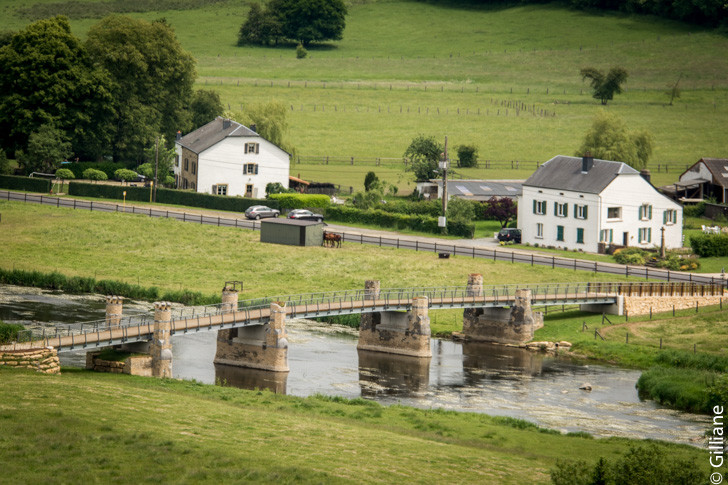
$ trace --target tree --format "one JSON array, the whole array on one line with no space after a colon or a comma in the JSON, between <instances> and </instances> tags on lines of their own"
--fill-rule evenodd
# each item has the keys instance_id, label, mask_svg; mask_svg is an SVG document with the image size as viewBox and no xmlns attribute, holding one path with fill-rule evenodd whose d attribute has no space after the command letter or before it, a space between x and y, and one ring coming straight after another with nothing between
<instances>
[{"instance_id":1,"label":"tree","mask_svg":"<svg viewBox=\"0 0 728 485\"><path fill-rule=\"evenodd\" d=\"M83 178L87 180L98 181L102 181L108 179L107 173L97 169L89 168L83 171Z\"/></svg>"},{"instance_id":2,"label":"tree","mask_svg":"<svg viewBox=\"0 0 728 485\"><path fill-rule=\"evenodd\" d=\"M287 144L285 137L288 127L287 115L288 111L283 103L276 101L272 101L268 103L247 105L244 112L237 112L225 111L223 114L224 117L250 127L254 125L257 133L267 140L273 143L292 154L296 150Z\"/></svg>"},{"instance_id":3,"label":"tree","mask_svg":"<svg viewBox=\"0 0 728 485\"><path fill-rule=\"evenodd\" d=\"M193 95L189 108L191 117L191 130L195 130L213 120L224 112L224 108L219 95L216 91L210 90L196 90Z\"/></svg>"},{"instance_id":4,"label":"tree","mask_svg":"<svg viewBox=\"0 0 728 485\"><path fill-rule=\"evenodd\" d=\"M475 217L475 212L472 201L456 197L453 197L448 201L447 214L448 219L455 221L472 221Z\"/></svg>"},{"instance_id":5,"label":"tree","mask_svg":"<svg viewBox=\"0 0 728 485\"><path fill-rule=\"evenodd\" d=\"M37 132L31 133L28 142L27 151L17 151L19 161L27 173L33 172L54 173L60 165L61 161L67 158L71 155L71 144L65 139L64 135L61 131L49 124L45 124L40 127Z\"/></svg>"},{"instance_id":6,"label":"tree","mask_svg":"<svg viewBox=\"0 0 728 485\"><path fill-rule=\"evenodd\" d=\"M186 108L192 97L192 87L196 76L194 60L190 54L183 50L172 29L164 19L150 22L119 15L112 15L103 19L89 29L86 46L92 59L109 72L113 81L114 130L111 145L114 161L141 160L145 147L153 143L155 133L161 133L172 141L178 130L186 132L190 125L190 112Z\"/></svg>"},{"instance_id":7,"label":"tree","mask_svg":"<svg viewBox=\"0 0 728 485\"><path fill-rule=\"evenodd\" d=\"M473 145L460 145L457 149L458 161L456 166L466 168L471 167L476 167L478 162L478 149Z\"/></svg>"},{"instance_id":8,"label":"tree","mask_svg":"<svg viewBox=\"0 0 728 485\"><path fill-rule=\"evenodd\" d=\"M511 220L515 219L517 215L517 205L513 200L507 197L497 198L499 197L491 197L487 203L484 213L486 218L496 220L501 224L501 228L505 228Z\"/></svg>"},{"instance_id":9,"label":"tree","mask_svg":"<svg viewBox=\"0 0 728 485\"><path fill-rule=\"evenodd\" d=\"M597 113L591 127L587 132L583 142L576 155L583 156L588 152L594 157L604 159L624 162L638 170L643 169L652 153L653 145L653 139L650 133L646 131L629 131L624 121L615 115L602 110Z\"/></svg>"},{"instance_id":10,"label":"tree","mask_svg":"<svg viewBox=\"0 0 728 485\"><path fill-rule=\"evenodd\" d=\"M0 146L12 155L18 150L25 150L31 134L45 124L52 125L64 132L76 155L82 157L97 158L108 152L113 112L111 92L111 81L107 73L93 64L81 41L72 34L68 19L60 16L35 22L13 36L0 49Z\"/></svg>"},{"instance_id":11,"label":"tree","mask_svg":"<svg viewBox=\"0 0 728 485\"><path fill-rule=\"evenodd\" d=\"M12 173L11 172L10 162L4 150L0 148L0 175L8 174Z\"/></svg>"},{"instance_id":12,"label":"tree","mask_svg":"<svg viewBox=\"0 0 728 485\"><path fill-rule=\"evenodd\" d=\"M372 170L366 174L364 182L365 191L369 191L378 188L380 185L380 180Z\"/></svg>"},{"instance_id":13,"label":"tree","mask_svg":"<svg viewBox=\"0 0 728 485\"><path fill-rule=\"evenodd\" d=\"M590 84L593 90L593 97L600 100L602 105L606 105L608 101L613 99L613 94L622 94L622 89L621 85L626 81L628 74L626 70L620 67L612 67L607 74L592 67L581 69L580 73L583 80L590 79Z\"/></svg>"},{"instance_id":14,"label":"tree","mask_svg":"<svg viewBox=\"0 0 728 485\"><path fill-rule=\"evenodd\" d=\"M268 6L273 15L280 23L283 37L300 42L304 47L313 42L342 39L345 26L345 17L348 12L343 0L271 0Z\"/></svg>"},{"instance_id":15,"label":"tree","mask_svg":"<svg viewBox=\"0 0 728 485\"><path fill-rule=\"evenodd\" d=\"M414 138L404 154L404 157L410 161L408 169L414 171L416 181L425 181L431 179L435 175L441 155L444 149L442 145L437 142L433 136L427 137L423 135L419 135Z\"/></svg>"},{"instance_id":16,"label":"tree","mask_svg":"<svg viewBox=\"0 0 728 485\"><path fill-rule=\"evenodd\" d=\"M368 191L355 193L352 199L352 203L357 209L365 210L373 208L377 206L381 203L382 198L382 194L380 190L376 189Z\"/></svg>"},{"instance_id":17,"label":"tree","mask_svg":"<svg viewBox=\"0 0 728 485\"><path fill-rule=\"evenodd\" d=\"M263 45L267 45L272 42L276 44L282 37L282 28L280 20L268 9L264 9L257 3L253 3L250 7L247 20L242 24L239 32L237 45L241 46L249 44Z\"/></svg>"},{"instance_id":18,"label":"tree","mask_svg":"<svg viewBox=\"0 0 728 485\"><path fill-rule=\"evenodd\" d=\"M66 180L75 179L75 176L71 170L65 168L61 168L56 171L55 175L57 179Z\"/></svg>"},{"instance_id":19,"label":"tree","mask_svg":"<svg viewBox=\"0 0 728 485\"><path fill-rule=\"evenodd\" d=\"M157 140L151 143L145 150L144 155L144 159L148 162L139 167L140 169L148 164L147 173L139 171L150 180L154 180L155 164L157 167L157 185L170 185L170 178L174 184L174 179L171 175L176 154L176 148L166 148L166 142L165 137L160 135Z\"/></svg>"},{"instance_id":20,"label":"tree","mask_svg":"<svg viewBox=\"0 0 728 485\"><path fill-rule=\"evenodd\" d=\"M114 173L114 179L121 181L128 181L126 182L132 181L136 179L138 175L137 173L131 170L127 169L117 169Z\"/></svg>"}]
</instances>

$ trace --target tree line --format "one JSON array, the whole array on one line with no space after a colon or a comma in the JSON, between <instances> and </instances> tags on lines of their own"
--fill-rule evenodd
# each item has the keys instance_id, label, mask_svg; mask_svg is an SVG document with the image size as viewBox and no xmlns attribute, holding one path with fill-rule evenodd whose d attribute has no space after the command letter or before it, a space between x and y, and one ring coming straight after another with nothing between
<instances>
[{"instance_id":1,"label":"tree line","mask_svg":"<svg viewBox=\"0 0 728 485\"><path fill-rule=\"evenodd\" d=\"M73 34L68 19L62 16L36 21L23 30L0 37L0 149L18 160L27 171L53 171L64 158L99 160L111 158L115 161L138 162L146 159L144 151L161 139L171 146L178 130L185 133L210 121L222 112L223 106L216 92L192 89L196 76L195 59L181 47L171 26L163 19L150 22L112 14L90 27L85 43Z\"/></svg>"}]
</instances>

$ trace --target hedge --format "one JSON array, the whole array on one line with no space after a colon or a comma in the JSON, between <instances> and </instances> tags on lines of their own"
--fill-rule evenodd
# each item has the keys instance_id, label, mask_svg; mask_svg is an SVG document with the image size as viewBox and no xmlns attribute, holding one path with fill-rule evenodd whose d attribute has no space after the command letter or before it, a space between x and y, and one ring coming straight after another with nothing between
<instances>
[{"instance_id":1,"label":"hedge","mask_svg":"<svg viewBox=\"0 0 728 485\"><path fill-rule=\"evenodd\" d=\"M159 203L228 211L243 212L250 206L263 204L278 209L279 205L277 201L213 195L180 190L157 188L157 202ZM126 201L149 201L150 189L145 187L124 186L70 182L68 195L123 200L123 191L126 191Z\"/></svg>"},{"instance_id":2,"label":"hedge","mask_svg":"<svg viewBox=\"0 0 728 485\"><path fill-rule=\"evenodd\" d=\"M270 194L268 200L277 201L281 209L323 208L330 206L330 200L329 196L322 194L309 194L287 193L280 193L278 194Z\"/></svg>"},{"instance_id":3,"label":"hedge","mask_svg":"<svg viewBox=\"0 0 728 485\"><path fill-rule=\"evenodd\" d=\"M728 235L722 233L720 234L698 234L690 236L690 244L694 253L701 257L705 257L718 256L716 257L728 256Z\"/></svg>"},{"instance_id":4,"label":"hedge","mask_svg":"<svg viewBox=\"0 0 728 485\"><path fill-rule=\"evenodd\" d=\"M363 210L342 206L329 206L325 212L326 219L342 222L370 224L397 229L408 229L436 234L441 232L437 218L420 215L407 215L387 212L380 210ZM475 227L473 223L462 221L447 221L447 228L448 234L470 238L474 236Z\"/></svg>"},{"instance_id":5,"label":"hedge","mask_svg":"<svg viewBox=\"0 0 728 485\"><path fill-rule=\"evenodd\" d=\"M44 179L4 175L0 175L0 187L7 189L20 190L31 192L49 193L51 189L52 180Z\"/></svg>"}]
</instances>

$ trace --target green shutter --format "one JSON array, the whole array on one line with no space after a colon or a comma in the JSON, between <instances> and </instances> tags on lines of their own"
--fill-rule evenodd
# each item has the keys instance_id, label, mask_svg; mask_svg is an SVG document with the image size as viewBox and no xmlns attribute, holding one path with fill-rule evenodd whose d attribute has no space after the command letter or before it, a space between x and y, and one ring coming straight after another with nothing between
<instances>
[{"instance_id":1,"label":"green shutter","mask_svg":"<svg viewBox=\"0 0 728 485\"><path fill-rule=\"evenodd\" d=\"M648 219L652 220L652 205L649 205L648 208Z\"/></svg>"},{"instance_id":2,"label":"green shutter","mask_svg":"<svg viewBox=\"0 0 728 485\"><path fill-rule=\"evenodd\" d=\"M648 228L647 231L648 232L647 237L647 241L650 242L651 242L651 228Z\"/></svg>"},{"instance_id":3,"label":"green shutter","mask_svg":"<svg viewBox=\"0 0 728 485\"><path fill-rule=\"evenodd\" d=\"M639 208L638 218L640 221L643 217L643 211L644 207L642 204Z\"/></svg>"},{"instance_id":4,"label":"green shutter","mask_svg":"<svg viewBox=\"0 0 728 485\"><path fill-rule=\"evenodd\" d=\"M533 213L536 214L537 212L537 202L534 198L533 203Z\"/></svg>"},{"instance_id":5,"label":"green shutter","mask_svg":"<svg viewBox=\"0 0 728 485\"><path fill-rule=\"evenodd\" d=\"M583 244L584 242L584 229L582 228L577 228L577 241L575 242Z\"/></svg>"},{"instance_id":6,"label":"green shutter","mask_svg":"<svg viewBox=\"0 0 728 485\"><path fill-rule=\"evenodd\" d=\"M564 203L563 212L564 216L567 217L568 217L568 203Z\"/></svg>"},{"instance_id":7,"label":"green shutter","mask_svg":"<svg viewBox=\"0 0 728 485\"><path fill-rule=\"evenodd\" d=\"M557 216L558 216L558 203L556 202L554 202L554 215Z\"/></svg>"},{"instance_id":8,"label":"green shutter","mask_svg":"<svg viewBox=\"0 0 728 485\"><path fill-rule=\"evenodd\" d=\"M586 219L588 218L588 207L589 206L585 205L583 207L583 218Z\"/></svg>"},{"instance_id":9,"label":"green shutter","mask_svg":"<svg viewBox=\"0 0 728 485\"><path fill-rule=\"evenodd\" d=\"M574 204L574 218L578 218L578 205L576 204Z\"/></svg>"},{"instance_id":10,"label":"green shutter","mask_svg":"<svg viewBox=\"0 0 728 485\"><path fill-rule=\"evenodd\" d=\"M663 224L667 224L668 215L668 211L666 209L663 213Z\"/></svg>"}]
</instances>

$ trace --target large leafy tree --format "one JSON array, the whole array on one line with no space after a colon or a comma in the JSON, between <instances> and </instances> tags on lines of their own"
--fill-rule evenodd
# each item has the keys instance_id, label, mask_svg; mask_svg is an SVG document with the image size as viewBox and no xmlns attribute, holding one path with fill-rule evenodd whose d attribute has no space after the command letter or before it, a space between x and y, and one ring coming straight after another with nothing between
<instances>
[{"instance_id":1,"label":"large leafy tree","mask_svg":"<svg viewBox=\"0 0 728 485\"><path fill-rule=\"evenodd\" d=\"M34 22L25 29L13 35L0 49L0 145L12 154L17 150L26 148L31 134L39 131L42 125L54 126L63 132L78 157L97 158L106 152L113 113L110 79L106 73L93 65L81 41L72 34L68 19L62 16Z\"/></svg>"},{"instance_id":2,"label":"large leafy tree","mask_svg":"<svg viewBox=\"0 0 728 485\"><path fill-rule=\"evenodd\" d=\"M601 109L595 117L591 127L587 132L581 146L577 152L576 156L582 156L589 152L594 157L604 159L624 162L638 170L645 168L648 160L652 153L653 145L652 135L646 131L630 131L622 119Z\"/></svg>"},{"instance_id":3,"label":"large leafy tree","mask_svg":"<svg viewBox=\"0 0 728 485\"><path fill-rule=\"evenodd\" d=\"M50 124L45 124L40 126L38 130L30 134L26 150L18 150L17 155L18 159L27 173L37 172L48 173L55 173L63 160L71 155L71 144L65 139L64 135L61 131Z\"/></svg>"},{"instance_id":4,"label":"large leafy tree","mask_svg":"<svg viewBox=\"0 0 728 485\"><path fill-rule=\"evenodd\" d=\"M239 46L250 44L267 45L272 42L277 43L283 36L281 23L278 17L269 9L263 9L258 3L253 3L250 8L247 19L242 25L239 32L238 41Z\"/></svg>"},{"instance_id":5,"label":"large leafy tree","mask_svg":"<svg viewBox=\"0 0 728 485\"><path fill-rule=\"evenodd\" d=\"M261 136L267 140L293 155L296 150L285 139L288 128L287 110L284 104L278 101L271 101L267 103L251 104L246 106L244 112L236 112L228 111L224 112L223 116L249 127L255 127L256 132Z\"/></svg>"},{"instance_id":6,"label":"large leafy tree","mask_svg":"<svg viewBox=\"0 0 728 485\"><path fill-rule=\"evenodd\" d=\"M216 91L208 90L196 90L193 96L189 107L191 115L191 130L194 130L210 122L223 113L224 108L219 95Z\"/></svg>"},{"instance_id":7,"label":"large leafy tree","mask_svg":"<svg viewBox=\"0 0 728 485\"><path fill-rule=\"evenodd\" d=\"M423 135L419 135L414 138L404 154L404 157L410 161L408 169L414 171L415 177L417 181L425 181L433 178L438 167L438 163L444 148L433 136L427 137Z\"/></svg>"},{"instance_id":8,"label":"large leafy tree","mask_svg":"<svg viewBox=\"0 0 728 485\"><path fill-rule=\"evenodd\" d=\"M141 160L145 148L151 144L156 133L161 133L169 140L173 140L177 131L187 132L190 127L190 112L186 108L192 97L193 82L196 76L194 58L183 50L172 29L164 19L151 22L118 15L113 15L103 19L89 29L87 47L93 60L109 72L113 80L114 105L116 112L112 144L113 156L116 161Z\"/></svg>"},{"instance_id":9,"label":"large leafy tree","mask_svg":"<svg viewBox=\"0 0 728 485\"><path fill-rule=\"evenodd\" d=\"M622 85L626 81L628 74L626 70L620 67L613 67L606 73L592 67L582 68L580 72L583 80L590 79L590 84L593 90L593 97L600 100L602 105L606 105L608 101L613 99L614 94L622 94Z\"/></svg>"},{"instance_id":10,"label":"large leafy tree","mask_svg":"<svg viewBox=\"0 0 728 485\"><path fill-rule=\"evenodd\" d=\"M485 218L493 219L499 222L502 228L506 227L510 221L515 219L517 215L517 205L511 198L505 197L500 198L496 197L491 197L488 201L484 211Z\"/></svg>"}]
</instances>

